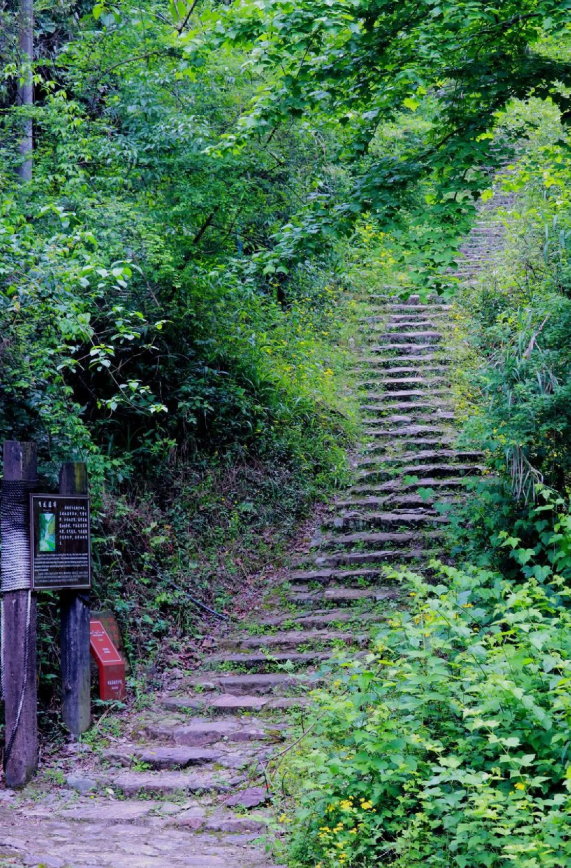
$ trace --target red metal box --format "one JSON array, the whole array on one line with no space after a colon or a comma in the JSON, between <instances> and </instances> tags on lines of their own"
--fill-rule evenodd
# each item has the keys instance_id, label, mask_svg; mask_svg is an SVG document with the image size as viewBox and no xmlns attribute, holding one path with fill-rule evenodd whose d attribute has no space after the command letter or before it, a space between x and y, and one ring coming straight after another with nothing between
<instances>
[{"instance_id":1,"label":"red metal box","mask_svg":"<svg viewBox=\"0 0 571 868\"><path fill-rule=\"evenodd\" d=\"M125 696L125 663L114 645L100 620L90 620L90 650L97 663L99 674L100 696L101 700L122 700Z\"/></svg>"}]
</instances>

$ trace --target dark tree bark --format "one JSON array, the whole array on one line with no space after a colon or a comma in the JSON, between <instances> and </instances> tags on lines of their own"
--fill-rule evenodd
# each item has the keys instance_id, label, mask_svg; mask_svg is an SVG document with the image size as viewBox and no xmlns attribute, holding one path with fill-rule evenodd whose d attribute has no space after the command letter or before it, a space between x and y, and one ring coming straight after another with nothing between
<instances>
[{"instance_id":1,"label":"dark tree bark","mask_svg":"<svg viewBox=\"0 0 571 868\"><path fill-rule=\"evenodd\" d=\"M27 106L33 105L33 73L32 69L33 57L33 0L20 0L19 35L20 65L17 100L18 105ZM32 181L33 126L31 118L25 120L23 126L23 134L19 144L19 151L23 161L18 168L18 174L22 182Z\"/></svg>"}]
</instances>

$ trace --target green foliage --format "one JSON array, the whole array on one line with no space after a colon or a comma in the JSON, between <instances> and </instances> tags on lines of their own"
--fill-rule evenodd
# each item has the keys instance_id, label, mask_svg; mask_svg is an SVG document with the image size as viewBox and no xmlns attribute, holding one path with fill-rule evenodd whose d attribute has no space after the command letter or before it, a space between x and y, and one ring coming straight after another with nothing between
<instances>
[{"instance_id":1,"label":"green foliage","mask_svg":"<svg viewBox=\"0 0 571 868\"><path fill-rule=\"evenodd\" d=\"M330 245L287 266L270 261L276 233L311 195L315 169L328 166L331 135L322 137L316 151L314 133L299 122L278 130L269 142L255 138L238 154L216 152L219 143L262 83L261 71L250 68L242 51L233 47L195 57L180 33L203 16L204 28L213 29L221 7L214 1L187 6L152 0L139 4L35 3L35 106L18 107L17 4L0 4L0 438L37 440L43 485L54 488L61 460L87 460L94 506L95 605L110 606L118 615L133 665L142 660L150 669L170 655L178 660L181 636L200 633L201 614L189 597L224 610L250 575L281 554L311 503L344 481L347 470L345 449L355 436L354 400L343 388L348 381L347 338L353 317L338 252ZM43 596L40 617L42 690L47 705L53 701L58 640L57 600ZM31 113L34 125L33 183L23 186L16 178L21 121ZM345 172L335 169L340 185Z\"/></svg>"},{"instance_id":2,"label":"green foliage","mask_svg":"<svg viewBox=\"0 0 571 868\"><path fill-rule=\"evenodd\" d=\"M567 56L543 50L546 42L556 41L568 26L568 3L557 0L514 0L492 9L488 3L425 0L414 7L376 0L291 2L287 0L244 1L217 13L214 29L191 27L184 37L190 55L201 56L213 46L237 45L247 51L252 68L269 70L269 80L261 87L235 129L225 134L225 150L238 153L253 135L270 136L289 118L309 117L319 129L330 130L335 123L344 130L338 141L338 155L352 164L352 175L344 189L330 188L324 177L297 231L300 240L318 232L325 238L333 231L344 231L362 211L372 211L384 225L402 224L402 209L417 197L419 183L429 178L435 184L424 203L444 220L454 221L470 212L473 203L488 186L487 172L511 150L509 134L498 142L493 135L497 114L515 98L525 99L531 95L556 100L566 120L570 102L565 87L571 74ZM383 147L392 123L399 128L400 148ZM288 231L281 240L291 255L292 232Z\"/></svg>"},{"instance_id":3,"label":"green foliage","mask_svg":"<svg viewBox=\"0 0 571 868\"><path fill-rule=\"evenodd\" d=\"M294 819L290 840L291 865L350 866L484 866L494 868L516 864L524 868L566 865L571 856L566 826L570 808L568 742L570 706L568 694L570 639L569 590L557 573L544 582L522 576L517 587L495 572L470 566L462 571L435 562L433 584L409 572L394 575L410 590L408 611L399 613L377 635L373 651L364 660L339 661L331 690L317 695L321 706L306 723L310 730L299 753L288 761L287 779L300 806ZM569 551L569 517L551 539L554 552ZM513 540L515 554L525 561L526 556Z\"/></svg>"}]
</instances>

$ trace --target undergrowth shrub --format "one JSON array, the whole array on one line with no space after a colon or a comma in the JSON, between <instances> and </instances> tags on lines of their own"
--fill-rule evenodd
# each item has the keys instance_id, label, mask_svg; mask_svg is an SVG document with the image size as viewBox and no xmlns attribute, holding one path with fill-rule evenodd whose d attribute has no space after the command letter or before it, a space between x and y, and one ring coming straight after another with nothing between
<instances>
[{"instance_id":1,"label":"undergrowth shrub","mask_svg":"<svg viewBox=\"0 0 571 868\"><path fill-rule=\"evenodd\" d=\"M569 758L571 621L568 584L553 570L544 582L522 574L516 586L497 572L476 567L460 569L433 562L434 583L408 571L391 574L409 590L409 610L397 612L378 633L371 653L361 659L340 659L330 668L330 689L317 694L317 707L304 722L308 733L287 761L283 780L299 806L294 816L281 816L288 826L289 865L328 868L389 865L407 868L423 865L498 868L568 865L571 860L569 825L571 768ZM568 522L551 538L554 550L568 549L571 538Z\"/></svg>"}]
</instances>

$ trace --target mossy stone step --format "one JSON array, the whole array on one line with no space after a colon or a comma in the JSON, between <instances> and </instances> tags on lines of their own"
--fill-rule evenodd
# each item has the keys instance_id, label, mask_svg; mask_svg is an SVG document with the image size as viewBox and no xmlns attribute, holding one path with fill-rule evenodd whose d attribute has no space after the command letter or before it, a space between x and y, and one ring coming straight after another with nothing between
<instances>
[{"instance_id":1,"label":"mossy stone step","mask_svg":"<svg viewBox=\"0 0 571 868\"><path fill-rule=\"evenodd\" d=\"M110 787L128 797L146 795L171 796L179 794L218 793L229 793L245 780L244 776L234 774L229 776L215 771L194 771L190 773L179 771L148 771L142 772L129 771L116 774L101 774L97 776L101 786L106 788Z\"/></svg>"},{"instance_id":2,"label":"mossy stone step","mask_svg":"<svg viewBox=\"0 0 571 868\"><path fill-rule=\"evenodd\" d=\"M372 587L361 589L346 587L335 587L312 591L297 591L289 594L285 597L289 602L299 605L318 607L324 603L347 604L357 604L367 601L377 602L391 600L398 600L403 593L399 590L390 588ZM329 655L324 655L324 659L328 659Z\"/></svg>"},{"instance_id":3,"label":"mossy stone step","mask_svg":"<svg viewBox=\"0 0 571 868\"><path fill-rule=\"evenodd\" d=\"M180 746L144 746L133 744L114 747L105 750L102 755L105 760L127 766L131 766L136 762L142 762L156 770L164 770L183 769L192 766L199 766L218 763L223 755L221 751L204 748L196 748Z\"/></svg>"},{"instance_id":4,"label":"mossy stone step","mask_svg":"<svg viewBox=\"0 0 571 868\"><path fill-rule=\"evenodd\" d=\"M427 508L423 509L416 508L415 511L404 510L400 511L395 510L391 513L377 512L353 512L342 515L324 523L324 528L331 528L342 530L365 528L385 529L411 527L420 528L428 526L447 523L448 519Z\"/></svg>"},{"instance_id":5,"label":"mossy stone step","mask_svg":"<svg viewBox=\"0 0 571 868\"><path fill-rule=\"evenodd\" d=\"M300 666L317 664L329 658L330 654L318 651L296 652L286 652L276 651L269 654L250 652L245 652L241 654L223 653L217 654L205 659L203 664L207 668L214 668L220 666L242 667L246 669L262 667L270 669L275 666L290 663Z\"/></svg>"},{"instance_id":6,"label":"mossy stone step","mask_svg":"<svg viewBox=\"0 0 571 868\"><path fill-rule=\"evenodd\" d=\"M341 580L346 583L358 582L362 580L372 581L383 577L383 573L382 569L357 569L351 570L324 569L320 570L309 570L290 573L289 580L292 585L310 583L317 583L325 585ZM402 556L403 552L389 552L389 555L398 556Z\"/></svg>"},{"instance_id":7,"label":"mossy stone step","mask_svg":"<svg viewBox=\"0 0 571 868\"><path fill-rule=\"evenodd\" d=\"M230 743L274 741L281 737L274 727L265 726L262 722L245 719L232 719L214 720L206 718L192 720L185 724L172 723L150 722L144 725L144 734L148 739L169 744L197 747L215 744L219 742Z\"/></svg>"},{"instance_id":8,"label":"mossy stone step","mask_svg":"<svg viewBox=\"0 0 571 868\"><path fill-rule=\"evenodd\" d=\"M395 537L395 545L402 545L405 541L415 545L420 544L423 539L442 537L442 531L426 530L426 525L421 522L419 527L415 527L416 522L412 521L407 527L414 527L414 531L389 534L376 532L362 531L344 535L339 533L324 536L321 541L321 548L350 548L359 546L364 549L368 547L377 549L380 544L387 541L387 536ZM419 537L419 530L423 531ZM399 543L396 539L400 538Z\"/></svg>"},{"instance_id":9,"label":"mossy stone step","mask_svg":"<svg viewBox=\"0 0 571 868\"><path fill-rule=\"evenodd\" d=\"M187 681L188 686L200 688L206 691L214 691L218 690L223 693L238 696L253 694L273 694L295 686L298 682L298 677L280 673L268 673L227 674L210 673L206 676L202 676ZM257 623L263 624L267 622L263 619L259 619Z\"/></svg>"},{"instance_id":10,"label":"mossy stone step","mask_svg":"<svg viewBox=\"0 0 571 868\"><path fill-rule=\"evenodd\" d=\"M368 347L369 352L378 355L385 354L388 360L397 360L401 357L409 358L430 356L438 348L438 344L434 341L420 343L414 343L410 342L404 343L400 343L396 341L384 343L374 343Z\"/></svg>"},{"instance_id":11,"label":"mossy stone step","mask_svg":"<svg viewBox=\"0 0 571 868\"><path fill-rule=\"evenodd\" d=\"M419 483L421 479L452 478L477 476L484 468L479 465L466 464L438 463L425 464L421 462L417 464L412 463L390 467L385 464L373 462L358 474L358 484L351 488L352 493L362 491L362 481L374 477L394 481L406 483L406 477L418 477Z\"/></svg>"},{"instance_id":12,"label":"mossy stone step","mask_svg":"<svg viewBox=\"0 0 571 868\"><path fill-rule=\"evenodd\" d=\"M251 636L237 637L225 641L224 647L232 649L253 649L260 650L265 648L271 651L276 648L281 649L294 649L304 646L308 651L307 646L318 645L343 644L347 645L362 644L367 638L351 632L310 630L291 630L289 631Z\"/></svg>"},{"instance_id":13,"label":"mossy stone step","mask_svg":"<svg viewBox=\"0 0 571 868\"><path fill-rule=\"evenodd\" d=\"M411 549L395 548L386 548L378 550L358 551L339 551L327 554L319 554L313 558L313 563L317 565L325 564L332 567L339 566L353 567L357 565L388 564L394 561L401 561L414 560L426 556L426 550L419 546ZM337 580L348 574L346 570L339 570L339 574L335 579ZM411 534L412 537L416 540L416 535ZM355 570L357 574L363 571Z\"/></svg>"},{"instance_id":14,"label":"mossy stone step","mask_svg":"<svg viewBox=\"0 0 571 868\"><path fill-rule=\"evenodd\" d=\"M215 715L227 715L231 714L260 712L269 700L258 696L243 695L239 697L231 694L219 694L214 696L205 696L199 698L201 710L206 713L211 713ZM194 708L197 698L193 696L172 696L164 698L162 702L163 707L172 710Z\"/></svg>"},{"instance_id":15,"label":"mossy stone step","mask_svg":"<svg viewBox=\"0 0 571 868\"><path fill-rule=\"evenodd\" d=\"M422 494L406 493L400 493L390 494L385 497L356 498L338 504L339 509L343 511L340 517L344 517L356 510L360 513L366 515L370 512L373 513L380 509L398 509L421 508L430 506L436 502L451 503L459 500L451 494L444 496L441 490L436 492Z\"/></svg>"}]
</instances>

